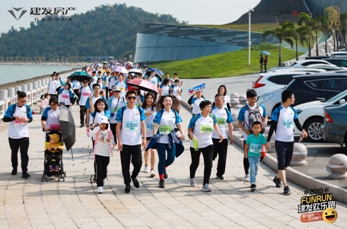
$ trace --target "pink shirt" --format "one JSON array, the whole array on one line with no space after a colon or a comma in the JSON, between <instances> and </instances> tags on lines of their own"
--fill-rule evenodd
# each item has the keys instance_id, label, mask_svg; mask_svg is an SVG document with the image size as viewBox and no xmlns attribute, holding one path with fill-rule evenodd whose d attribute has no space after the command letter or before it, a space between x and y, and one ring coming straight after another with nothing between
<instances>
[{"instance_id":1,"label":"pink shirt","mask_svg":"<svg viewBox=\"0 0 347 229\"><path fill-rule=\"evenodd\" d=\"M45 98L42 102L40 106L42 108L46 108L48 103L48 99Z\"/></svg>"}]
</instances>

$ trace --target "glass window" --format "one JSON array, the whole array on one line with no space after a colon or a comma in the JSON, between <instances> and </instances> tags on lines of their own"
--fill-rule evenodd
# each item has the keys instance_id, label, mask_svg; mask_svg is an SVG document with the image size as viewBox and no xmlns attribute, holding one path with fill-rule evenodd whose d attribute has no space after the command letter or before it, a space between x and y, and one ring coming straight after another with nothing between
<instances>
[{"instance_id":1,"label":"glass window","mask_svg":"<svg viewBox=\"0 0 347 229\"><path fill-rule=\"evenodd\" d=\"M347 67L347 61L343 60L341 62L341 66L343 67Z\"/></svg>"}]
</instances>

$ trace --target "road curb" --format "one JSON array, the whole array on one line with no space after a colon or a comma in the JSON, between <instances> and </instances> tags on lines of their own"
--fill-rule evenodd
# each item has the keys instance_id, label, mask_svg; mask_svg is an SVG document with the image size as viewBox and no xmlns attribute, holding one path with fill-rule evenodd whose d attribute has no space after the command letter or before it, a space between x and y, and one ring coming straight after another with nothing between
<instances>
[{"instance_id":1,"label":"road curb","mask_svg":"<svg viewBox=\"0 0 347 229\"><path fill-rule=\"evenodd\" d=\"M313 177L309 176L288 166L286 174L288 180L309 190L314 189L318 189L323 188L321 189L330 188L328 193L332 193L334 199L342 202L347 204L347 190L340 187L321 180L319 180ZM263 162L275 171L277 171L277 159L269 154L266 155L262 162ZM243 140L234 134L233 136L235 144L242 148L243 148ZM188 103L182 100L181 104L190 111L190 107ZM319 193L314 193L317 194Z\"/></svg>"}]
</instances>

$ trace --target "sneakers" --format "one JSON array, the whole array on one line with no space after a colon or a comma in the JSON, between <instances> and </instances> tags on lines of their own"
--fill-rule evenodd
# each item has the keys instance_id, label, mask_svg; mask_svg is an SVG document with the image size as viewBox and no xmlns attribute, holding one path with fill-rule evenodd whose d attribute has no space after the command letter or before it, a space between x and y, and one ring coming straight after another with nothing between
<instances>
[{"instance_id":1,"label":"sneakers","mask_svg":"<svg viewBox=\"0 0 347 229\"><path fill-rule=\"evenodd\" d=\"M246 174L244 178L245 183L246 182L250 182L250 178L249 174Z\"/></svg>"},{"instance_id":2,"label":"sneakers","mask_svg":"<svg viewBox=\"0 0 347 229\"><path fill-rule=\"evenodd\" d=\"M21 177L26 179L30 177L31 176L27 173L23 173L22 175L23 176Z\"/></svg>"},{"instance_id":3,"label":"sneakers","mask_svg":"<svg viewBox=\"0 0 347 229\"><path fill-rule=\"evenodd\" d=\"M284 194L289 195L291 194L291 190L290 192L289 186L285 186L287 187L284 187Z\"/></svg>"},{"instance_id":4,"label":"sneakers","mask_svg":"<svg viewBox=\"0 0 347 229\"><path fill-rule=\"evenodd\" d=\"M164 179L160 179L159 184L160 189L161 188L165 188L164 181Z\"/></svg>"},{"instance_id":5,"label":"sneakers","mask_svg":"<svg viewBox=\"0 0 347 229\"><path fill-rule=\"evenodd\" d=\"M210 192L213 190L208 186L207 182L202 188L201 190L205 192Z\"/></svg>"},{"instance_id":6,"label":"sneakers","mask_svg":"<svg viewBox=\"0 0 347 229\"><path fill-rule=\"evenodd\" d=\"M220 180L224 180L224 178L225 177L221 176L216 175L216 179Z\"/></svg>"},{"instance_id":7,"label":"sneakers","mask_svg":"<svg viewBox=\"0 0 347 229\"><path fill-rule=\"evenodd\" d=\"M144 173L149 173L149 167L147 166L145 166L144 171Z\"/></svg>"},{"instance_id":8,"label":"sneakers","mask_svg":"<svg viewBox=\"0 0 347 229\"><path fill-rule=\"evenodd\" d=\"M130 185L126 185L124 192L125 190L125 193L130 193Z\"/></svg>"},{"instance_id":9,"label":"sneakers","mask_svg":"<svg viewBox=\"0 0 347 229\"><path fill-rule=\"evenodd\" d=\"M251 188L251 191L255 191L257 186L255 185L257 184L252 184L250 188Z\"/></svg>"},{"instance_id":10,"label":"sneakers","mask_svg":"<svg viewBox=\"0 0 347 229\"><path fill-rule=\"evenodd\" d=\"M60 166L56 165L54 170L55 172L59 172L59 167Z\"/></svg>"},{"instance_id":11,"label":"sneakers","mask_svg":"<svg viewBox=\"0 0 347 229\"><path fill-rule=\"evenodd\" d=\"M166 171L166 167L164 170L164 179L167 179L168 177L168 175Z\"/></svg>"},{"instance_id":12,"label":"sneakers","mask_svg":"<svg viewBox=\"0 0 347 229\"><path fill-rule=\"evenodd\" d=\"M17 169L13 169L11 173L11 175L17 175Z\"/></svg>"},{"instance_id":13,"label":"sneakers","mask_svg":"<svg viewBox=\"0 0 347 229\"><path fill-rule=\"evenodd\" d=\"M105 186L105 179L103 179L103 186Z\"/></svg>"},{"instance_id":14,"label":"sneakers","mask_svg":"<svg viewBox=\"0 0 347 229\"><path fill-rule=\"evenodd\" d=\"M103 192L103 188L104 187L101 186L97 187L97 192L98 194L102 194Z\"/></svg>"},{"instance_id":15,"label":"sneakers","mask_svg":"<svg viewBox=\"0 0 347 229\"><path fill-rule=\"evenodd\" d=\"M151 177L155 177L155 173L154 170L151 170L150 175Z\"/></svg>"},{"instance_id":16,"label":"sneakers","mask_svg":"<svg viewBox=\"0 0 347 229\"><path fill-rule=\"evenodd\" d=\"M273 180L273 181L276 185L277 188L281 188L282 186L281 179L280 178L276 178L276 175Z\"/></svg>"},{"instance_id":17,"label":"sneakers","mask_svg":"<svg viewBox=\"0 0 347 229\"><path fill-rule=\"evenodd\" d=\"M82 124L81 123L80 128L83 128L84 126L84 124Z\"/></svg>"},{"instance_id":18,"label":"sneakers","mask_svg":"<svg viewBox=\"0 0 347 229\"><path fill-rule=\"evenodd\" d=\"M195 178L190 178L190 183L191 187L196 187L197 186L196 183Z\"/></svg>"},{"instance_id":19,"label":"sneakers","mask_svg":"<svg viewBox=\"0 0 347 229\"><path fill-rule=\"evenodd\" d=\"M141 187L139 185L139 183L137 179L138 178L132 178L134 186L137 188Z\"/></svg>"},{"instance_id":20,"label":"sneakers","mask_svg":"<svg viewBox=\"0 0 347 229\"><path fill-rule=\"evenodd\" d=\"M49 172L53 172L54 170L52 165L50 165L49 168Z\"/></svg>"}]
</instances>

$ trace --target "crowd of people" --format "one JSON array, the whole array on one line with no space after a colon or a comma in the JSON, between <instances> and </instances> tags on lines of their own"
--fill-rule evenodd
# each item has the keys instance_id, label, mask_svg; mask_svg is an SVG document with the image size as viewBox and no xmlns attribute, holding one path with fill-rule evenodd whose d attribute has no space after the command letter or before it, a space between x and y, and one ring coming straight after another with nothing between
<instances>
[{"instance_id":1,"label":"crowd of people","mask_svg":"<svg viewBox=\"0 0 347 229\"><path fill-rule=\"evenodd\" d=\"M165 181L168 177L167 167L172 165L177 157L183 153L184 149L183 142L186 138L185 133L187 132L190 143L191 162L190 167L190 184L193 188L197 186L195 177L202 153L204 162L204 169L202 191L208 192L212 190L209 186L213 161L218 158L216 179L223 180L226 168L228 145L233 143L233 120L226 86L222 85L217 89L217 93L211 101L204 98L202 90L194 92L188 102L191 106L192 114L187 131L183 129L180 108L181 95L183 91L177 73L171 79L167 73L162 80L155 70L146 75L146 70L127 74L115 71L112 64L107 64L82 69L92 75L90 80L62 82L58 73L53 73L48 89L40 106L41 110L41 121L42 129L46 135L47 172L53 174L59 172L59 163L61 159L62 147L58 142L62 142L61 129L59 118L60 106L70 108L76 104L80 111L80 127L85 128L92 142L94 155L95 180L97 184L97 190L99 194L103 193L104 180L107 176L107 168L114 150L118 149L120 153L121 164L126 194L131 191L131 182L135 188L141 187L137 177L142 167L142 151L144 151L144 167L143 171L152 177L156 177L156 168L159 178L159 188L165 188ZM268 122L265 107L257 102L257 94L253 89L246 92L248 102L239 112L237 120L243 132L244 146L244 157L243 162L245 174L244 181L249 182L252 191L256 190L256 177L259 163L265 156L267 151L270 147L269 141L276 130L275 140L278 164L278 173L273 180L277 188L284 187L284 194L290 194L290 189L286 182L286 170L292 158L294 141L293 129L295 124L306 138L307 134L299 122L295 109L291 107L295 100L293 91L285 90L282 94L282 105L274 110L272 114L270 127L267 139L263 135ZM29 136L28 125L33 119L31 109L26 103L27 98L25 92L18 92L17 103L10 106L6 112L4 122L11 122L8 131L9 144L11 149L12 175L17 175L18 160L17 155L20 147L22 174L22 178L28 178L28 160ZM150 82L158 88L158 93L132 86L126 83L135 78L146 80ZM130 162L134 167L130 174ZM130 68L140 68L134 65ZM158 154L158 163L155 162Z\"/></svg>"}]
</instances>

